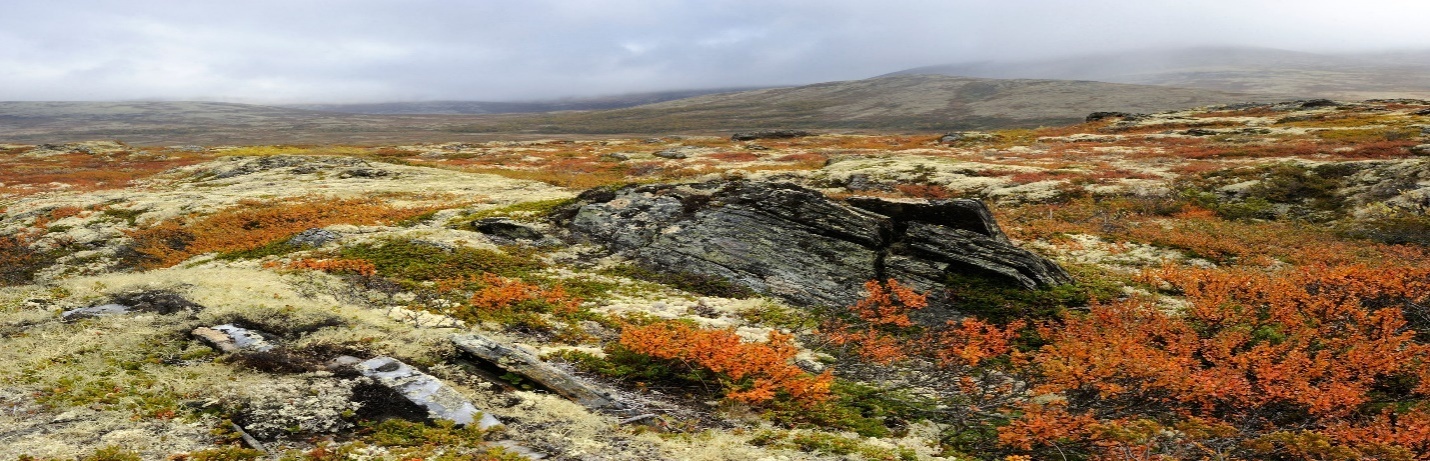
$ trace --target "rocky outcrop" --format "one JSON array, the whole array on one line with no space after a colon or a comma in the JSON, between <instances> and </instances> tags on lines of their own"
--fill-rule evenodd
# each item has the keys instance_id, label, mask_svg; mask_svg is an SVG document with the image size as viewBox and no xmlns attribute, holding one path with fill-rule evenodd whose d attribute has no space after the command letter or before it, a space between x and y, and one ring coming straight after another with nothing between
<instances>
[{"instance_id":1,"label":"rocky outcrop","mask_svg":"<svg viewBox=\"0 0 1430 461\"><path fill-rule=\"evenodd\" d=\"M631 186L615 190L596 189L582 194L576 203L555 214L556 222L568 229L576 239L600 243L652 269L716 276L738 285L800 305L848 306L859 299L864 281L892 277L933 294L931 304L947 303L940 293L948 273L972 273L1001 277L1014 284L1032 288L1071 283L1071 277L1053 262L1011 244L981 202L965 199L903 202L876 198L854 198L845 203L829 200L816 191L791 184L738 181L717 181L691 184Z\"/></svg>"}]
</instances>

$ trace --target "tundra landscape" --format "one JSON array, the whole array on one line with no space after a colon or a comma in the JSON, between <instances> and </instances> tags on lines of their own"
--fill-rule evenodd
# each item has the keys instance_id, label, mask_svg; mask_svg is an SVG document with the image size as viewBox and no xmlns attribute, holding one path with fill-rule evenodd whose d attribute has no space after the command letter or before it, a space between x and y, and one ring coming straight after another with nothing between
<instances>
[{"instance_id":1,"label":"tundra landscape","mask_svg":"<svg viewBox=\"0 0 1430 461\"><path fill-rule=\"evenodd\" d=\"M1 88L0 129L0 459L29 461L454 460L999 460L1430 460L1430 72L1424 51L1314 53L1218 46L978 60L798 83L734 78L674 91L660 85L566 98L390 97L231 102L113 97L31 97ZM277 91L283 78L263 77L263 91ZM0 79L24 84L27 66Z\"/></svg>"}]
</instances>

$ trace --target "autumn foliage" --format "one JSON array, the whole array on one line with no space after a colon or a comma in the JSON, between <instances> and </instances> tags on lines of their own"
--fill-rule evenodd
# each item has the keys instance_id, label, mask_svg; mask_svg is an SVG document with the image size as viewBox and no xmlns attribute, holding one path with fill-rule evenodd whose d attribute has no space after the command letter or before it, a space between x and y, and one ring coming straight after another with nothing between
<instances>
[{"instance_id":1,"label":"autumn foliage","mask_svg":"<svg viewBox=\"0 0 1430 461\"><path fill-rule=\"evenodd\" d=\"M720 376L729 399L750 404L762 404L782 396L800 404L813 405L828 399L833 378L829 371L814 376L790 363L797 351L789 335L771 331L768 342L761 343L744 341L732 331L703 329L680 322L659 322L643 326L630 326L624 329L619 340L620 345L634 352L669 362L679 367L696 367L710 371Z\"/></svg>"},{"instance_id":2,"label":"autumn foliage","mask_svg":"<svg viewBox=\"0 0 1430 461\"><path fill-rule=\"evenodd\" d=\"M559 285L547 288L525 282L519 279L501 277L490 273L485 273L479 278L482 285L471 297L469 303L473 309L488 311L510 309L543 312L554 311L561 313L572 313L579 309L581 300L568 295L564 288Z\"/></svg>"},{"instance_id":3,"label":"autumn foliage","mask_svg":"<svg viewBox=\"0 0 1430 461\"><path fill-rule=\"evenodd\" d=\"M1430 297L1430 268L1420 266L1311 265L1280 271L1209 269L1169 266L1146 272L1143 279L1184 295L1188 305L1173 312L1140 299L1093 306L1087 315L1074 315L1040 329L1050 343L1032 357L1039 380L1033 393L1061 397L1020 406L1020 416L1000 431L1003 443L1023 449L1080 447L1104 459L1189 458L1231 454L1235 457L1287 457L1297 459L1430 459L1430 428L1425 397L1430 396L1430 348L1420 341L1405 312L1411 308L1421 316Z\"/></svg>"},{"instance_id":4,"label":"autumn foliage","mask_svg":"<svg viewBox=\"0 0 1430 461\"><path fill-rule=\"evenodd\" d=\"M982 360L1012 352L1011 341L1026 323L1018 320L1002 327L972 317L947 321L941 328L931 329L916 326L909 316L912 312L928 307L927 296L919 293L893 279L883 281L873 280L864 283L866 296L849 308L858 318L857 322L833 320L822 325L821 332L832 345L852 348L857 356L864 360L878 364L888 364L920 356L931 359L943 367L977 366Z\"/></svg>"},{"instance_id":5,"label":"autumn foliage","mask_svg":"<svg viewBox=\"0 0 1430 461\"><path fill-rule=\"evenodd\" d=\"M336 224L370 224L399 220L428 212L431 208L395 208L375 199L360 198L342 199L319 197L301 197L284 200L266 201L249 200L211 215L170 220L129 233L134 240L133 250L138 255L141 267L152 268L169 267L195 255L206 253L250 250L308 229Z\"/></svg>"}]
</instances>

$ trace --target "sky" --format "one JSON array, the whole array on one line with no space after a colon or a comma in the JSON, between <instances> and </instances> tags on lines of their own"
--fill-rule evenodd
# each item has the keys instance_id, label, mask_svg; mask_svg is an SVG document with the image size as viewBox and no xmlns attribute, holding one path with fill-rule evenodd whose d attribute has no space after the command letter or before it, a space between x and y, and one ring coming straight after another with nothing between
<instances>
[{"instance_id":1,"label":"sky","mask_svg":"<svg viewBox=\"0 0 1430 461\"><path fill-rule=\"evenodd\" d=\"M4 0L0 7L0 100L203 100L260 103L415 101L428 100L531 100L681 89L786 85L866 78L911 67L985 60L1013 61L1154 48L1201 46L1248 46L1331 53L1430 49L1430 34L1418 21L1430 17L1430 0L1342 0L986 0L982 1L824 0L350 0L346 1L262 0Z\"/></svg>"}]
</instances>

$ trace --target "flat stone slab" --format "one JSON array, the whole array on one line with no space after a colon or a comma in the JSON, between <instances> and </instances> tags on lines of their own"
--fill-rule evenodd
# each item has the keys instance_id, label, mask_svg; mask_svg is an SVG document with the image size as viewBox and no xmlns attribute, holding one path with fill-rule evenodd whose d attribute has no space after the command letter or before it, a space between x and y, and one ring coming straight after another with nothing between
<instances>
[{"instance_id":1,"label":"flat stone slab","mask_svg":"<svg viewBox=\"0 0 1430 461\"><path fill-rule=\"evenodd\" d=\"M452 335L451 340L459 349L505 370L525 377L556 393L594 410L624 410L625 406L618 401L612 392L600 388L561 370L520 349L515 348L476 334Z\"/></svg>"},{"instance_id":2,"label":"flat stone slab","mask_svg":"<svg viewBox=\"0 0 1430 461\"><path fill-rule=\"evenodd\" d=\"M230 353L241 351L250 351L267 352L272 350L276 347L257 331L245 329L231 324L225 324L212 327L200 327L193 330L191 334L223 352Z\"/></svg>"},{"instance_id":3,"label":"flat stone slab","mask_svg":"<svg viewBox=\"0 0 1430 461\"><path fill-rule=\"evenodd\" d=\"M63 312L61 316L63 320L68 321L114 315L121 315L131 312L132 308L124 305L111 303L102 305L80 308L75 309Z\"/></svg>"},{"instance_id":4,"label":"flat stone slab","mask_svg":"<svg viewBox=\"0 0 1430 461\"><path fill-rule=\"evenodd\" d=\"M361 374L398 393L416 405L427 410L430 418L449 420L461 425L477 424L479 428L485 429L502 424L496 418L481 411L454 389L439 380L416 369L394 358L381 356L358 363L353 367Z\"/></svg>"}]
</instances>

